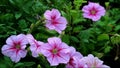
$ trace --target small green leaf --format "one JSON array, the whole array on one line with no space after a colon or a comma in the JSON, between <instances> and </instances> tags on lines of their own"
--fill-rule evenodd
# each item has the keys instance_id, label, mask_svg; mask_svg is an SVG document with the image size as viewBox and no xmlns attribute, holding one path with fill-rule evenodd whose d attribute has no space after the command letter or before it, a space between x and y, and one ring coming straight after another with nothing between
<instances>
[{"instance_id":1,"label":"small green leaf","mask_svg":"<svg viewBox=\"0 0 120 68\"><path fill-rule=\"evenodd\" d=\"M107 34L100 34L97 38L98 41L109 40L109 35Z\"/></svg>"},{"instance_id":2,"label":"small green leaf","mask_svg":"<svg viewBox=\"0 0 120 68\"><path fill-rule=\"evenodd\" d=\"M22 13L15 13L15 18L18 19L22 16Z\"/></svg>"},{"instance_id":3,"label":"small green leaf","mask_svg":"<svg viewBox=\"0 0 120 68\"><path fill-rule=\"evenodd\" d=\"M84 30L79 33L79 36L81 40L81 42L89 43L89 39L92 35L91 34L91 29L87 29L89 30Z\"/></svg>"},{"instance_id":4,"label":"small green leaf","mask_svg":"<svg viewBox=\"0 0 120 68\"><path fill-rule=\"evenodd\" d=\"M111 48L112 47L108 46L104 49L104 53L106 53L110 52Z\"/></svg>"},{"instance_id":5,"label":"small green leaf","mask_svg":"<svg viewBox=\"0 0 120 68\"><path fill-rule=\"evenodd\" d=\"M56 31L54 30L45 30L48 32L52 34L56 34Z\"/></svg>"},{"instance_id":6,"label":"small green leaf","mask_svg":"<svg viewBox=\"0 0 120 68\"><path fill-rule=\"evenodd\" d=\"M80 32L81 31L83 27L81 26L77 26L72 30L75 32Z\"/></svg>"},{"instance_id":7,"label":"small green leaf","mask_svg":"<svg viewBox=\"0 0 120 68\"><path fill-rule=\"evenodd\" d=\"M70 42L69 35L63 35L62 37L62 41L66 42L68 45Z\"/></svg>"},{"instance_id":8,"label":"small green leaf","mask_svg":"<svg viewBox=\"0 0 120 68\"><path fill-rule=\"evenodd\" d=\"M9 0L10 3L14 5L15 5L15 2L13 0Z\"/></svg>"},{"instance_id":9,"label":"small green leaf","mask_svg":"<svg viewBox=\"0 0 120 68\"><path fill-rule=\"evenodd\" d=\"M120 25L118 25L115 27L115 31L116 31L120 30Z\"/></svg>"},{"instance_id":10,"label":"small green leaf","mask_svg":"<svg viewBox=\"0 0 120 68\"><path fill-rule=\"evenodd\" d=\"M18 23L20 28L26 28L27 27L27 23L23 18L21 21L20 19Z\"/></svg>"},{"instance_id":11,"label":"small green leaf","mask_svg":"<svg viewBox=\"0 0 120 68\"><path fill-rule=\"evenodd\" d=\"M106 7L109 7L109 3L111 2L105 2Z\"/></svg>"},{"instance_id":12,"label":"small green leaf","mask_svg":"<svg viewBox=\"0 0 120 68\"><path fill-rule=\"evenodd\" d=\"M38 68L42 68L40 64L36 67Z\"/></svg>"},{"instance_id":13,"label":"small green leaf","mask_svg":"<svg viewBox=\"0 0 120 68\"><path fill-rule=\"evenodd\" d=\"M35 64L35 62L24 62L24 66L28 66L29 67Z\"/></svg>"},{"instance_id":14,"label":"small green leaf","mask_svg":"<svg viewBox=\"0 0 120 68\"><path fill-rule=\"evenodd\" d=\"M74 36L70 36L71 40L77 43L80 42L78 38Z\"/></svg>"},{"instance_id":15,"label":"small green leaf","mask_svg":"<svg viewBox=\"0 0 120 68\"><path fill-rule=\"evenodd\" d=\"M120 35L119 34L115 34L115 35L111 37L111 41L113 44L117 44L120 43Z\"/></svg>"},{"instance_id":16,"label":"small green leaf","mask_svg":"<svg viewBox=\"0 0 120 68\"><path fill-rule=\"evenodd\" d=\"M24 66L24 63L18 62L20 63L15 64L14 68Z\"/></svg>"},{"instance_id":17,"label":"small green leaf","mask_svg":"<svg viewBox=\"0 0 120 68\"><path fill-rule=\"evenodd\" d=\"M104 53L95 52L95 50L93 53L96 57L101 58L103 57Z\"/></svg>"}]
</instances>

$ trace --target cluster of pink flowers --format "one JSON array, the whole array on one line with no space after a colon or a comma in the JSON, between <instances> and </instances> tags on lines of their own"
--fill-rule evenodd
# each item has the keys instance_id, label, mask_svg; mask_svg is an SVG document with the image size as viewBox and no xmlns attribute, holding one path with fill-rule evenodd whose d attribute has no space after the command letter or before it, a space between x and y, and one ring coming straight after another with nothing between
<instances>
[{"instance_id":1,"label":"cluster of pink flowers","mask_svg":"<svg viewBox=\"0 0 120 68\"><path fill-rule=\"evenodd\" d=\"M61 34L62 31L65 30L66 26L67 26L67 22L66 18L61 16L60 12L56 9L52 9L50 12L50 10L46 10L46 13L45 11L44 16L46 20L45 19L46 25L45 26L50 30L54 30ZM92 21L96 21L100 20L101 17L105 15L105 11L106 12L104 7L103 7L97 3L89 2L89 4L84 6L82 9L83 13L83 17L85 18L92 19Z\"/></svg>"},{"instance_id":2,"label":"cluster of pink flowers","mask_svg":"<svg viewBox=\"0 0 120 68\"><path fill-rule=\"evenodd\" d=\"M94 68L103 67L110 68L109 66L105 65L103 65L103 61L102 61L96 57L95 57L91 54L90 53L87 57L83 57L83 55L79 52L76 51L74 47L69 46L65 43L59 38L58 37L54 37L48 38L47 43L41 42L42 41L37 41L31 34L23 35L25 34L21 34L17 35L13 35L9 37L6 41L6 43L2 48L2 53L6 56L10 57L13 62L19 62L21 58L24 58L26 56L27 52L26 48L25 50L27 44L30 44L30 51L32 52L32 56L35 57L39 57L39 53L40 54L44 55L47 59L51 66L56 66L60 64L66 64L66 68L89 68L96 67Z\"/></svg>"},{"instance_id":3,"label":"cluster of pink flowers","mask_svg":"<svg viewBox=\"0 0 120 68\"><path fill-rule=\"evenodd\" d=\"M59 38L58 37L54 37L48 38L47 42L46 43L41 41L37 41L31 34L23 35L25 34L21 34L17 35L13 35L7 38L6 43L2 48L2 54L6 56L10 57L10 59L14 62L19 62L21 58L23 58L27 55L27 51L26 48L28 43L30 46L29 48L31 52L33 57L39 57L39 53L40 54L44 55L50 64L52 66L56 66L60 64L66 64L66 68L101 68L99 67L106 68L111 68L108 66L103 64L103 61L102 61L96 57L95 57L91 54L90 54L87 56L83 57L83 55L79 52L76 51L74 47L69 46L65 43ZM53 9L50 11L51 10L47 10L44 14L45 19L46 23L46 25L45 25L48 29L58 31L56 32L60 33L64 30L65 30L67 24L67 20L63 17L62 17L60 13L57 9ZM105 15L105 9L103 7L96 3L89 2L89 4L88 5L83 7L82 11L84 12L83 15L86 18L93 19L91 20L95 21L99 20L101 16Z\"/></svg>"}]
</instances>

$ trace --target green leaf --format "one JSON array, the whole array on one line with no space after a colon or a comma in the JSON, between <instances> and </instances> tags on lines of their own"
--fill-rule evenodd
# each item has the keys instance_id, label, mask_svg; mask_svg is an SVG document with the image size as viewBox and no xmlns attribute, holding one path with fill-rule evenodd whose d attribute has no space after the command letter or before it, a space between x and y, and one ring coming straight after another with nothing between
<instances>
[{"instance_id":1,"label":"green leaf","mask_svg":"<svg viewBox=\"0 0 120 68\"><path fill-rule=\"evenodd\" d=\"M120 25L118 25L115 27L115 31L116 31L120 30Z\"/></svg>"},{"instance_id":2,"label":"green leaf","mask_svg":"<svg viewBox=\"0 0 120 68\"><path fill-rule=\"evenodd\" d=\"M36 67L38 68L42 68L40 64Z\"/></svg>"},{"instance_id":3,"label":"green leaf","mask_svg":"<svg viewBox=\"0 0 120 68\"><path fill-rule=\"evenodd\" d=\"M120 43L120 35L119 34L115 34L115 35L111 37L111 41L113 44L117 44Z\"/></svg>"},{"instance_id":4,"label":"green leaf","mask_svg":"<svg viewBox=\"0 0 120 68\"><path fill-rule=\"evenodd\" d=\"M19 67L23 67L24 65L25 64L20 62L16 64L15 64L14 68Z\"/></svg>"},{"instance_id":5,"label":"green leaf","mask_svg":"<svg viewBox=\"0 0 120 68\"><path fill-rule=\"evenodd\" d=\"M78 10L79 10L79 8L82 4L83 0L74 0L74 2L73 2L75 6L75 9Z\"/></svg>"},{"instance_id":6,"label":"green leaf","mask_svg":"<svg viewBox=\"0 0 120 68\"><path fill-rule=\"evenodd\" d=\"M100 34L97 38L98 41L109 40L109 35L107 34Z\"/></svg>"},{"instance_id":7,"label":"green leaf","mask_svg":"<svg viewBox=\"0 0 120 68\"><path fill-rule=\"evenodd\" d=\"M25 1L21 1L25 3L22 3L23 7L22 5L22 8L24 11L25 12L28 14L32 13L32 6L34 2L33 0L27 0Z\"/></svg>"},{"instance_id":8,"label":"green leaf","mask_svg":"<svg viewBox=\"0 0 120 68\"><path fill-rule=\"evenodd\" d=\"M70 36L70 37L72 41L77 43L81 41L76 37L74 36Z\"/></svg>"},{"instance_id":9,"label":"green leaf","mask_svg":"<svg viewBox=\"0 0 120 68\"><path fill-rule=\"evenodd\" d=\"M45 30L48 32L52 34L56 34L57 32L54 30Z\"/></svg>"},{"instance_id":10,"label":"green leaf","mask_svg":"<svg viewBox=\"0 0 120 68\"><path fill-rule=\"evenodd\" d=\"M62 41L66 42L68 45L70 42L69 35L63 35L62 37Z\"/></svg>"},{"instance_id":11,"label":"green leaf","mask_svg":"<svg viewBox=\"0 0 120 68\"><path fill-rule=\"evenodd\" d=\"M96 57L101 58L103 57L104 53L101 53L93 51L93 53Z\"/></svg>"},{"instance_id":12,"label":"green leaf","mask_svg":"<svg viewBox=\"0 0 120 68\"><path fill-rule=\"evenodd\" d=\"M4 56L2 57L1 55L0 62L0 68L13 68L13 63L9 57Z\"/></svg>"},{"instance_id":13,"label":"green leaf","mask_svg":"<svg viewBox=\"0 0 120 68\"><path fill-rule=\"evenodd\" d=\"M83 28L83 26L77 26L75 27L74 27L73 31L76 32L80 32Z\"/></svg>"},{"instance_id":14,"label":"green leaf","mask_svg":"<svg viewBox=\"0 0 120 68\"><path fill-rule=\"evenodd\" d=\"M20 28L26 28L27 26L27 24L25 20L23 18L21 21L20 19L18 23Z\"/></svg>"},{"instance_id":15,"label":"green leaf","mask_svg":"<svg viewBox=\"0 0 120 68\"><path fill-rule=\"evenodd\" d=\"M111 46L107 46L104 50L104 54L105 53L111 52L110 51L112 47Z\"/></svg>"},{"instance_id":16,"label":"green leaf","mask_svg":"<svg viewBox=\"0 0 120 68\"><path fill-rule=\"evenodd\" d=\"M35 64L35 62L24 62L24 66L28 66L29 67Z\"/></svg>"},{"instance_id":17,"label":"green leaf","mask_svg":"<svg viewBox=\"0 0 120 68\"><path fill-rule=\"evenodd\" d=\"M105 2L106 7L109 7L110 2Z\"/></svg>"},{"instance_id":18,"label":"green leaf","mask_svg":"<svg viewBox=\"0 0 120 68\"><path fill-rule=\"evenodd\" d=\"M15 13L15 18L17 19L21 17L22 15L22 13Z\"/></svg>"},{"instance_id":19,"label":"green leaf","mask_svg":"<svg viewBox=\"0 0 120 68\"><path fill-rule=\"evenodd\" d=\"M15 5L15 2L13 0L9 0L10 3L14 5Z\"/></svg>"},{"instance_id":20,"label":"green leaf","mask_svg":"<svg viewBox=\"0 0 120 68\"><path fill-rule=\"evenodd\" d=\"M80 40L81 38L82 43L85 43L83 42L89 43L89 38L92 36L90 32L92 31L89 29L87 30L81 31L79 34Z\"/></svg>"},{"instance_id":21,"label":"green leaf","mask_svg":"<svg viewBox=\"0 0 120 68\"><path fill-rule=\"evenodd\" d=\"M4 21L9 21L13 20L14 17L13 14L7 13L6 14L0 15L0 20L6 22Z\"/></svg>"}]
</instances>

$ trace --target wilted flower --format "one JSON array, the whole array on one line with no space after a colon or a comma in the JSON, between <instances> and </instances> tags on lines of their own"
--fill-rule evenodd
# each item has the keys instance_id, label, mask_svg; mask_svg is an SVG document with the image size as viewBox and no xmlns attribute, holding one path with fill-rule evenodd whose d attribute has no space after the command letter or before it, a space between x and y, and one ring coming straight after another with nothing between
<instances>
[{"instance_id":1,"label":"wilted flower","mask_svg":"<svg viewBox=\"0 0 120 68\"><path fill-rule=\"evenodd\" d=\"M26 45L27 43L28 45L28 42L25 35L23 34L18 34L20 35L15 36L17 35L13 35L9 37L6 41L6 43L2 48L2 54L4 54L4 55L9 57L13 60L12 61L16 62L20 61L20 59L25 57L27 53L26 49L25 51Z\"/></svg>"},{"instance_id":2,"label":"wilted flower","mask_svg":"<svg viewBox=\"0 0 120 68\"><path fill-rule=\"evenodd\" d=\"M69 50L70 50L69 55L70 55L70 59L66 66L66 68L79 68L77 67L81 65L77 65L79 64L78 60L79 60L83 57L78 51L77 53L74 47L70 47Z\"/></svg>"},{"instance_id":3,"label":"wilted flower","mask_svg":"<svg viewBox=\"0 0 120 68\"><path fill-rule=\"evenodd\" d=\"M30 45L30 49L32 52L32 56L34 57L38 57L41 52L41 47L44 43L40 41L38 41L35 39L34 38L31 34L29 34L26 36Z\"/></svg>"},{"instance_id":4,"label":"wilted flower","mask_svg":"<svg viewBox=\"0 0 120 68\"><path fill-rule=\"evenodd\" d=\"M48 43L44 43L46 44L42 46L42 54L47 57L47 59L51 66L56 66L60 64L58 63L64 63L65 64L69 62L70 57L68 53L69 51L69 46L63 42L62 42L60 38L56 37L51 37L53 38L48 38Z\"/></svg>"},{"instance_id":5,"label":"wilted flower","mask_svg":"<svg viewBox=\"0 0 120 68\"><path fill-rule=\"evenodd\" d=\"M81 59L87 64L88 68L111 68L109 66L105 65L103 65L103 61L102 61L96 57L95 57L91 54L89 54L89 55Z\"/></svg>"},{"instance_id":6,"label":"wilted flower","mask_svg":"<svg viewBox=\"0 0 120 68\"><path fill-rule=\"evenodd\" d=\"M83 15L86 19L87 18L94 20L92 21L98 21L101 17L102 16L106 15L105 14L105 10L104 7L101 6L97 3L95 3L89 2L89 4L83 7L82 10L84 12Z\"/></svg>"},{"instance_id":7,"label":"wilted flower","mask_svg":"<svg viewBox=\"0 0 120 68\"><path fill-rule=\"evenodd\" d=\"M45 26L51 30L55 30L59 33L60 33L64 30L65 30L67 24L67 20L63 17L62 17L60 13L57 9L53 9L50 11L51 10L47 10L44 14L45 19L46 17L46 25Z\"/></svg>"}]
</instances>

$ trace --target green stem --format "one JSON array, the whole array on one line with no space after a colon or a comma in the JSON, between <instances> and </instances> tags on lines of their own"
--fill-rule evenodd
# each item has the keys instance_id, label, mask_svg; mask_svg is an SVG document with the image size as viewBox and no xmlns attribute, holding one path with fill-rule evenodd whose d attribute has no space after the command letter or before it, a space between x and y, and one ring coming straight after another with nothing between
<instances>
[{"instance_id":1,"label":"green stem","mask_svg":"<svg viewBox=\"0 0 120 68\"><path fill-rule=\"evenodd\" d=\"M43 26L44 22L45 19L44 18L39 20L35 23L36 24L32 23L28 32L29 33L31 33L35 30L42 24Z\"/></svg>"}]
</instances>

